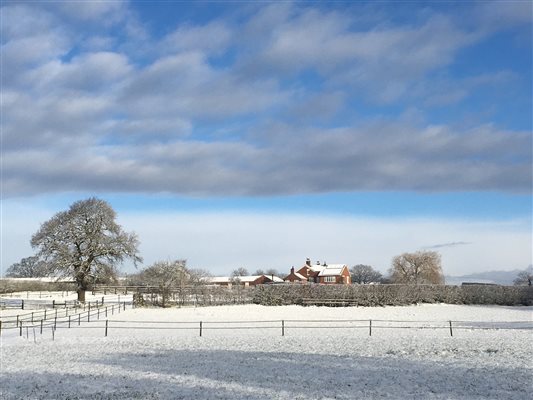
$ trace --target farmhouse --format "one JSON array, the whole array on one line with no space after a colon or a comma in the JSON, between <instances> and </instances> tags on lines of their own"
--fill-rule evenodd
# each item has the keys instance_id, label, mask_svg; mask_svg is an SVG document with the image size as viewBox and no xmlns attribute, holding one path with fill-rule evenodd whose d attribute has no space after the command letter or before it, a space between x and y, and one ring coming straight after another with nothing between
<instances>
[{"instance_id":1,"label":"farmhouse","mask_svg":"<svg viewBox=\"0 0 533 400\"><path fill-rule=\"evenodd\" d=\"M330 264L317 262L317 264L313 265L308 257L305 264L305 265L295 272L294 267L291 270L290 274L284 278L284 282L299 283L303 283L307 282L325 284L351 284L351 279L349 270L346 264Z\"/></svg>"}]
</instances>

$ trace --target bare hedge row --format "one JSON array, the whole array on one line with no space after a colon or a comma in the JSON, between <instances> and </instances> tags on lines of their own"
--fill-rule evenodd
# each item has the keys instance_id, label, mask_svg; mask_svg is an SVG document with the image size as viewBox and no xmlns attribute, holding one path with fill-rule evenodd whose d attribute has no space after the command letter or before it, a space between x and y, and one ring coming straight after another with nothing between
<instances>
[{"instance_id":1,"label":"bare hedge row","mask_svg":"<svg viewBox=\"0 0 533 400\"><path fill-rule=\"evenodd\" d=\"M270 305L287 305L294 304L298 305L313 304L326 304L330 301L331 305L340 304L347 304L361 306L409 305L419 303L477 304L482 305L533 305L533 287L523 286L478 285L458 286L434 285L318 285L314 284L294 285L264 285L256 288L253 300L255 304Z\"/></svg>"}]
</instances>

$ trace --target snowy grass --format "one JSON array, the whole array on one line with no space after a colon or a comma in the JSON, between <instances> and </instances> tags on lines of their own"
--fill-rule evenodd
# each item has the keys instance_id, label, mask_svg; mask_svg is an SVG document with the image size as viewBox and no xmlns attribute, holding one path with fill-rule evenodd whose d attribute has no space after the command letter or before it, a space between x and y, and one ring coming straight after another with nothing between
<instances>
[{"instance_id":1,"label":"snowy grass","mask_svg":"<svg viewBox=\"0 0 533 400\"><path fill-rule=\"evenodd\" d=\"M283 320L335 320L342 326L344 320L394 320L436 325L450 320L513 325L513 321L532 321L533 307L430 305L403 307L365 308L359 307L337 308L288 306L278 307L246 305L177 309L130 309L109 318L110 329L108 338L103 336L103 321L82 324L81 328L56 330L53 341L51 329L27 338L19 338L14 330L2 335L0 388L4 399L98 399L102 398L177 399L335 399L379 398L406 399L527 399L532 391L532 330L484 330L456 329L452 338L446 329L402 329L374 328L371 337L367 329L343 328L291 328L289 323L283 338L277 322ZM209 330L209 322L244 321L248 325L264 320L275 321L276 329ZM120 321L139 321L138 326L161 326L158 321L189 322L194 330L116 329ZM207 324L202 336L198 336L197 324L200 320Z\"/></svg>"}]
</instances>

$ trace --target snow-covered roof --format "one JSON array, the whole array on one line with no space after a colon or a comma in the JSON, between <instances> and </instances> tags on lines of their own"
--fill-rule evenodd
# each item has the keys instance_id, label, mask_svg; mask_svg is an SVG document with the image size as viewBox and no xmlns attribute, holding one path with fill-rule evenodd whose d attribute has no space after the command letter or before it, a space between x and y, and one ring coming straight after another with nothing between
<instances>
[{"instance_id":1,"label":"snow-covered roof","mask_svg":"<svg viewBox=\"0 0 533 400\"><path fill-rule=\"evenodd\" d=\"M342 271L345 266L344 264L331 264L329 265L328 265L320 271L319 276L336 276L341 275Z\"/></svg>"},{"instance_id":2,"label":"snow-covered roof","mask_svg":"<svg viewBox=\"0 0 533 400\"><path fill-rule=\"evenodd\" d=\"M326 266L317 264L315 265L308 266L309 268L315 272L320 272L326 268Z\"/></svg>"},{"instance_id":3,"label":"snow-covered roof","mask_svg":"<svg viewBox=\"0 0 533 400\"><path fill-rule=\"evenodd\" d=\"M256 280L262 276L260 275L252 275L250 276L238 276L234 277L234 280L238 280L245 283L248 282L252 282Z\"/></svg>"},{"instance_id":4,"label":"snow-covered roof","mask_svg":"<svg viewBox=\"0 0 533 400\"><path fill-rule=\"evenodd\" d=\"M231 278L229 277L223 276L221 277L207 277L206 280L207 282L214 283L226 283L230 282Z\"/></svg>"},{"instance_id":5,"label":"snow-covered roof","mask_svg":"<svg viewBox=\"0 0 533 400\"><path fill-rule=\"evenodd\" d=\"M252 275L246 276L224 277L212 277L208 279L208 282L213 283L226 283L233 282L238 280L242 283L250 283L255 281L263 276L274 282L283 282L283 279L279 278L279 277L266 274L262 275Z\"/></svg>"},{"instance_id":6,"label":"snow-covered roof","mask_svg":"<svg viewBox=\"0 0 533 400\"><path fill-rule=\"evenodd\" d=\"M307 280L307 278L301 274L297 272L295 272L294 275L300 279L305 280Z\"/></svg>"}]
</instances>

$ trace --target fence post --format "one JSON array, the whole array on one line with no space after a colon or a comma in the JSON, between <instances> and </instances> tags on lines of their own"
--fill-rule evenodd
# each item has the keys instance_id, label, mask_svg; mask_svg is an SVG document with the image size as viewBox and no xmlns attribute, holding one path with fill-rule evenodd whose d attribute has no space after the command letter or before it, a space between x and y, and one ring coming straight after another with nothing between
<instances>
[{"instance_id":1,"label":"fence post","mask_svg":"<svg viewBox=\"0 0 533 400\"><path fill-rule=\"evenodd\" d=\"M20 332L19 336L22 337L22 333L23 327L22 328L23 323L24 322L20 321Z\"/></svg>"},{"instance_id":2,"label":"fence post","mask_svg":"<svg viewBox=\"0 0 533 400\"><path fill-rule=\"evenodd\" d=\"M106 305L105 310L105 316L107 319L108 313L108 308Z\"/></svg>"},{"instance_id":3,"label":"fence post","mask_svg":"<svg viewBox=\"0 0 533 400\"><path fill-rule=\"evenodd\" d=\"M372 336L372 321L370 318L369 323L369 336Z\"/></svg>"},{"instance_id":4,"label":"fence post","mask_svg":"<svg viewBox=\"0 0 533 400\"><path fill-rule=\"evenodd\" d=\"M125 312L126 308L126 303L124 300L123 305L123 309Z\"/></svg>"},{"instance_id":5,"label":"fence post","mask_svg":"<svg viewBox=\"0 0 533 400\"><path fill-rule=\"evenodd\" d=\"M99 321L100 317L100 310L98 307L97 314L97 318Z\"/></svg>"},{"instance_id":6,"label":"fence post","mask_svg":"<svg viewBox=\"0 0 533 400\"><path fill-rule=\"evenodd\" d=\"M103 305L104 303L104 296L102 296L101 304ZM105 295L105 292L104 293Z\"/></svg>"},{"instance_id":7,"label":"fence post","mask_svg":"<svg viewBox=\"0 0 533 400\"><path fill-rule=\"evenodd\" d=\"M105 329L105 337L109 336L108 335L108 321L106 318Z\"/></svg>"},{"instance_id":8,"label":"fence post","mask_svg":"<svg viewBox=\"0 0 533 400\"><path fill-rule=\"evenodd\" d=\"M454 337L453 336L452 323L452 322L450 319L449 324L450 336Z\"/></svg>"},{"instance_id":9,"label":"fence post","mask_svg":"<svg viewBox=\"0 0 533 400\"><path fill-rule=\"evenodd\" d=\"M2 321L0 319L0 337L1 335L2 325Z\"/></svg>"},{"instance_id":10,"label":"fence post","mask_svg":"<svg viewBox=\"0 0 533 400\"><path fill-rule=\"evenodd\" d=\"M45 307L44 312L44 319L46 320L47 313L47 309Z\"/></svg>"},{"instance_id":11,"label":"fence post","mask_svg":"<svg viewBox=\"0 0 533 400\"><path fill-rule=\"evenodd\" d=\"M68 319L68 327L70 330L71 324L71 317L69 314Z\"/></svg>"},{"instance_id":12,"label":"fence post","mask_svg":"<svg viewBox=\"0 0 533 400\"><path fill-rule=\"evenodd\" d=\"M58 329L57 328L57 317L55 317L54 320L54 330Z\"/></svg>"},{"instance_id":13,"label":"fence post","mask_svg":"<svg viewBox=\"0 0 533 400\"><path fill-rule=\"evenodd\" d=\"M58 311L59 310L55 309L55 317L57 320Z\"/></svg>"},{"instance_id":14,"label":"fence post","mask_svg":"<svg viewBox=\"0 0 533 400\"><path fill-rule=\"evenodd\" d=\"M42 336L43 330L43 319L41 319L40 326L40 333Z\"/></svg>"},{"instance_id":15,"label":"fence post","mask_svg":"<svg viewBox=\"0 0 533 400\"><path fill-rule=\"evenodd\" d=\"M87 322L90 322L90 308L89 311L87 313Z\"/></svg>"},{"instance_id":16,"label":"fence post","mask_svg":"<svg viewBox=\"0 0 533 400\"><path fill-rule=\"evenodd\" d=\"M33 324L34 320L34 312L32 312L31 315L31 321Z\"/></svg>"},{"instance_id":17,"label":"fence post","mask_svg":"<svg viewBox=\"0 0 533 400\"><path fill-rule=\"evenodd\" d=\"M52 305L54 309L55 307L55 298L52 302Z\"/></svg>"},{"instance_id":18,"label":"fence post","mask_svg":"<svg viewBox=\"0 0 533 400\"><path fill-rule=\"evenodd\" d=\"M285 336L285 327L284 320L280 321L282 322L282 336Z\"/></svg>"},{"instance_id":19,"label":"fence post","mask_svg":"<svg viewBox=\"0 0 533 400\"><path fill-rule=\"evenodd\" d=\"M82 325L81 324L81 314L82 313L78 314L78 326Z\"/></svg>"},{"instance_id":20,"label":"fence post","mask_svg":"<svg viewBox=\"0 0 533 400\"><path fill-rule=\"evenodd\" d=\"M19 324L19 316L17 313L16 322L16 326L20 325Z\"/></svg>"},{"instance_id":21,"label":"fence post","mask_svg":"<svg viewBox=\"0 0 533 400\"><path fill-rule=\"evenodd\" d=\"M114 315L114 305L112 305L112 315Z\"/></svg>"},{"instance_id":22,"label":"fence post","mask_svg":"<svg viewBox=\"0 0 533 400\"><path fill-rule=\"evenodd\" d=\"M199 331L200 335L198 336L202 337L202 321L200 321L200 333Z\"/></svg>"}]
</instances>

